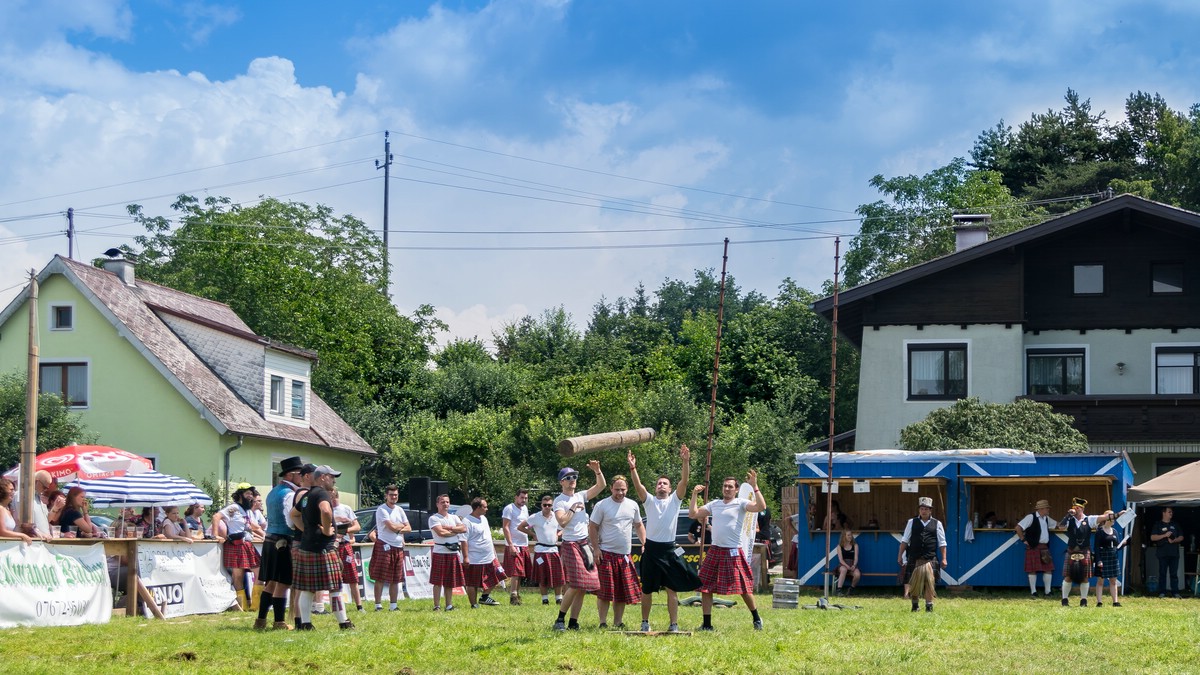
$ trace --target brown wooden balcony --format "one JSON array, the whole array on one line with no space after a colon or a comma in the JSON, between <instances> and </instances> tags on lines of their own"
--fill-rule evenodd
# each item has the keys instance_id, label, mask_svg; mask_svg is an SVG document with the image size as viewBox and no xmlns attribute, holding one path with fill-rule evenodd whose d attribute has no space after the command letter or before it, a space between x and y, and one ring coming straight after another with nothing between
<instances>
[{"instance_id":1,"label":"brown wooden balcony","mask_svg":"<svg viewBox=\"0 0 1200 675\"><path fill-rule=\"evenodd\" d=\"M1200 440L1200 395L1073 395L1069 396L1030 396L1022 397L1051 405L1055 412L1070 415L1075 419L1074 426L1092 441L1171 440Z\"/></svg>"}]
</instances>

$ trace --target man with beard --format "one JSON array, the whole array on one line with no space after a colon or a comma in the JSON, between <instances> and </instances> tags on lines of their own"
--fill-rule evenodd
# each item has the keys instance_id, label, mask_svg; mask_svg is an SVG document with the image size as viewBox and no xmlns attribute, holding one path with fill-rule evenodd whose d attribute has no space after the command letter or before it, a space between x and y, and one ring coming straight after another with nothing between
<instances>
[{"instance_id":1,"label":"man with beard","mask_svg":"<svg viewBox=\"0 0 1200 675\"><path fill-rule=\"evenodd\" d=\"M589 537L593 550L599 551L597 573L601 586L596 595L600 629L607 628L607 618L609 603L614 605L614 628L624 629L623 616L626 604L641 602L641 594L637 574L631 559L631 539L635 529L641 543L645 546L646 532L637 502L626 498L629 483L624 476L619 475L614 478L611 490L612 496L600 501L594 508L589 526Z\"/></svg>"},{"instance_id":2,"label":"man with beard","mask_svg":"<svg viewBox=\"0 0 1200 675\"><path fill-rule=\"evenodd\" d=\"M331 491L334 487L336 477L342 475L327 465L315 467L312 474L313 485L303 498L304 504L293 508L292 515L294 522L298 522L303 532L299 546L294 552L293 586L298 592L297 603L301 630L313 630L312 611L315 593L329 590L332 609L342 630L355 628L349 620L341 593L342 581L342 563L337 554Z\"/></svg>"},{"instance_id":3,"label":"man with beard","mask_svg":"<svg viewBox=\"0 0 1200 675\"><path fill-rule=\"evenodd\" d=\"M933 499L929 497L919 497L918 516L908 521L900 541L897 563L905 565L904 583L910 584L911 611L918 612L920 595L925 597L925 612L932 612L936 582L940 577L940 569L947 566L947 544L943 524L932 516ZM941 560L940 567L938 563L939 552Z\"/></svg>"},{"instance_id":4,"label":"man with beard","mask_svg":"<svg viewBox=\"0 0 1200 675\"><path fill-rule=\"evenodd\" d=\"M293 532L286 518L291 508L291 503L303 463L300 457L288 457L280 463L280 480L267 495L266 504L268 523L264 540L260 574L264 587L261 596L258 616L253 627L259 630L266 629L267 612L274 611L274 629L291 630L291 626L286 620L286 608L288 591L292 583L293 574L291 552Z\"/></svg>"},{"instance_id":5,"label":"man with beard","mask_svg":"<svg viewBox=\"0 0 1200 675\"><path fill-rule=\"evenodd\" d=\"M722 499L712 501L697 509L697 495L706 488L702 484L695 487L689 503L689 516L698 521L711 516L714 546L709 547L701 564L700 572L703 621L700 631L712 631L711 614L714 594L726 595L737 594L741 596L752 616L754 630L761 630L764 626L757 610L753 592L753 576L749 564L740 547L743 524L747 513L757 513L767 507L757 484L757 472L751 468L747 475L747 482L753 487L754 501L738 498L738 480L727 476L722 483Z\"/></svg>"},{"instance_id":6,"label":"man with beard","mask_svg":"<svg viewBox=\"0 0 1200 675\"><path fill-rule=\"evenodd\" d=\"M248 609L251 603L250 589L245 583L245 571L259 568L260 557L253 544L249 529L249 512L258 493L250 483L240 483L232 494L232 502L214 514L212 520L214 534L222 545L222 564L230 572L235 594L244 594L246 600L244 607Z\"/></svg>"},{"instance_id":7,"label":"man with beard","mask_svg":"<svg viewBox=\"0 0 1200 675\"><path fill-rule=\"evenodd\" d=\"M398 496L398 486L389 484L385 489L385 503L377 508L375 516L375 530L376 536L370 560L370 573L375 582L374 587L375 611L382 611L382 594L385 584L389 590L390 603L389 610L394 611L398 610L399 589L404 577L404 533L411 532L411 526L403 509L397 504Z\"/></svg>"},{"instance_id":8,"label":"man with beard","mask_svg":"<svg viewBox=\"0 0 1200 675\"><path fill-rule=\"evenodd\" d=\"M498 565L489 524L486 518L488 507L487 500L477 496L471 503L471 513L464 518L467 529L463 553L466 563L464 571L466 592L472 608L477 608L481 605L494 606L500 604L490 596L490 590L506 578L505 570ZM483 592L477 601L477 593L481 588Z\"/></svg>"},{"instance_id":9,"label":"man with beard","mask_svg":"<svg viewBox=\"0 0 1200 675\"><path fill-rule=\"evenodd\" d=\"M1026 546L1026 553L1024 559L1024 569L1028 576L1031 597L1037 598L1037 574L1041 573L1045 590L1045 597L1050 597L1052 577L1054 566L1049 550L1050 530L1054 523L1049 518L1050 504L1048 500L1043 499L1036 501L1034 512L1026 515L1015 527L1016 538L1023 540Z\"/></svg>"},{"instance_id":10,"label":"man with beard","mask_svg":"<svg viewBox=\"0 0 1200 675\"><path fill-rule=\"evenodd\" d=\"M670 478L660 474L655 481L655 493L649 496L638 475L635 456L630 452L628 458L631 475L638 498L644 503L646 518L646 538L641 559L642 619L641 629L644 633L650 630L649 618L653 602L653 594L662 588L666 588L670 624L668 630L672 632L678 631L678 592L689 592L700 588L699 576L683 561L682 553L675 541L677 516L687 489L690 471L690 449L681 444L680 455L682 465L680 481L673 491Z\"/></svg>"},{"instance_id":11,"label":"man with beard","mask_svg":"<svg viewBox=\"0 0 1200 675\"><path fill-rule=\"evenodd\" d=\"M430 515L428 521L434 543L431 553L430 583L433 588L434 611L438 611L440 598L444 596L446 611L452 611L454 607L451 601L453 589L465 585L465 577L460 556L460 535L466 533L467 528L458 516L449 512L449 495L442 494L437 497L437 513Z\"/></svg>"},{"instance_id":12,"label":"man with beard","mask_svg":"<svg viewBox=\"0 0 1200 675\"><path fill-rule=\"evenodd\" d=\"M532 576L532 562L528 549L528 536L520 529L520 525L529 517L527 505L528 489L519 489L514 496L514 501L502 510L502 529L505 540L504 565L511 584L510 597L510 605L520 605L520 585L523 580Z\"/></svg>"},{"instance_id":13,"label":"man with beard","mask_svg":"<svg viewBox=\"0 0 1200 675\"><path fill-rule=\"evenodd\" d=\"M599 591L600 584L595 567L593 553L588 546L588 515L586 509L587 502L596 498L607 485L598 461L592 460L587 463L596 477L595 484L584 493L576 492L578 472L569 467L559 470L558 477L562 491L554 500L554 514L562 530L562 542L560 552L567 587L559 613L553 628L558 631L579 629L578 618L586 593ZM569 623L563 623L569 613Z\"/></svg>"}]
</instances>

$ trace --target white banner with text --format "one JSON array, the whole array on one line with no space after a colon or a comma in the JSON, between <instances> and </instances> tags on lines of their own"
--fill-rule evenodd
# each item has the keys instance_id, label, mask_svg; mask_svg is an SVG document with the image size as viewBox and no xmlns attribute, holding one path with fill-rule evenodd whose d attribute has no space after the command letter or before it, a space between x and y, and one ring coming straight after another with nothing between
<instances>
[{"instance_id":1,"label":"white banner with text","mask_svg":"<svg viewBox=\"0 0 1200 675\"><path fill-rule=\"evenodd\" d=\"M19 626L58 626L108 622L111 618L113 597L103 545L98 543L90 546L45 545L41 542L26 545L17 541L0 542L0 628Z\"/></svg>"},{"instance_id":2,"label":"white banner with text","mask_svg":"<svg viewBox=\"0 0 1200 675\"><path fill-rule=\"evenodd\" d=\"M153 595L156 603L166 618L197 614L220 613L233 605L237 598L230 582L223 569L220 545L214 542L179 543L166 541L158 542L145 541L137 543L138 571L143 584Z\"/></svg>"}]
</instances>

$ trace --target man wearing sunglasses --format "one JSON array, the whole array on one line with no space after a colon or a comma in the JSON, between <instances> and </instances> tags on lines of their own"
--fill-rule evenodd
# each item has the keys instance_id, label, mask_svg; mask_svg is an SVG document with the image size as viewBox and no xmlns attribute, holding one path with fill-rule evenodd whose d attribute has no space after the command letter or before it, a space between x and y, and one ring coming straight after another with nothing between
<instances>
[{"instance_id":1,"label":"man wearing sunglasses","mask_svg":"<svg viewBox=\"0 0 1200 675\"><path fill-rule=\"evenodd\" d=\"M594 561L593 554L588 545L589 521L586 504L598 496L607 485L598 460L588 461L588 468L592 470L596 479L594 485L585 492L577 492L578 472L568 467L560 470L558 477L562 491L554 501L554 514L562 530L562 542L560 550L567 588L563 596L563 602L553 628L558 631L579 629L578 619L585 593L599 591L600 584ZM563 624L569 612L569 623Z\"/></svg>"},{"instance_id":2,"label":"man wearing sunglasses","mask_svg":"<svg viewBox=\"0 0 1200 675\"><path fill-rule=\"evenodd\" d=\"M540 509L518 525L519 530L535 541L529 580L538 583L543 605L549 605L548 590L553 589L556 594L556 602L561 605L564 576L559 549L560 527L553 511L554 497L546 493L540 497Z\"/></svg>"}]
</instances>

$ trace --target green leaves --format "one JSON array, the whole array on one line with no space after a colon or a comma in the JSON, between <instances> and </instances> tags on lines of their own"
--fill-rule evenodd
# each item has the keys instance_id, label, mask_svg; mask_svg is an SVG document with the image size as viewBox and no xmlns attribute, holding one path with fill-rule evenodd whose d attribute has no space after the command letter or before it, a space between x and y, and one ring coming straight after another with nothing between
<instances>
[{"instance_id":1,"label":"green leaves","mask_svg":"<svg viewBox=\"0 0 1200 675\"><path fill-rule=\"evenodd\" d=\"M19 462L21 444L24 437L27 398L25 373L14 371L0 375L0 466L0 470L6 470ZM36 451L41 452L73 444L95 443L99 440L95 433L88 432L79 415L70 413L59 397L51 394L40 394L38 401L37 440Z\"/></svg>"},{"instance_id":2,"label":"green leaves","mask_svg":"<svg viewBox=\"0 0 1200 675\"><path fill-rule=\"evenodd\" d=\"M1088 453L1087 438L1072 426L1071 416L1054 413L1052 407L1047 404L1024 399L1009 404L983 403L976 397L958 400L954 405L931 412L924 420L905 427L900 434L900 447L911 450L943 450L963 448L1009 448L1037 453Z\"/></svg>"}]
</instances>

